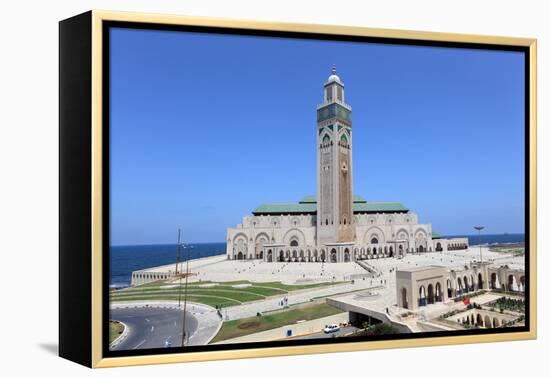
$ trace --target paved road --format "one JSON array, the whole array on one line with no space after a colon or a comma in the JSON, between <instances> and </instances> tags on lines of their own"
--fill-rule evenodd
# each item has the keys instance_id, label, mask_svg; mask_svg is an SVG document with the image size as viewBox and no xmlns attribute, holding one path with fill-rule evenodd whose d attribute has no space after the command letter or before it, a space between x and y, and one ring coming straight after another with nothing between
<instances>
[{"instance_id":1,"label":"paved road","mask_svg":"<svg viewBox=\"0 0 550 378\"><path fill-rule=\"evenodd\" d=\"M334 332L329 334L327 334L323 332L319 332L303 336L297 337L292 338L292 340L316 339L321 339L337 337L341 337L349 333L359 330L360 329L352 326L348 326L346 327L342 327L338 332Z\"/></svg>"},{"instance_id":2,"label":"paved road","mask_svg":"<svg viewBox=\"0 0 550 378\"><path fill-rule=\"evenodd\" d=\"M165 341L171 342L171 347L181 346L183 315L183 311L172 308L142 308L119 308L111 309L111 313L110 318L123 322L128 328L128 334L125 339L111 349L113 350L145 349L165 347ZM186 334L190 337L195 333L198 327L198 321L191 313L187 312L186 319Z\"/></svg>"}]
</instances>

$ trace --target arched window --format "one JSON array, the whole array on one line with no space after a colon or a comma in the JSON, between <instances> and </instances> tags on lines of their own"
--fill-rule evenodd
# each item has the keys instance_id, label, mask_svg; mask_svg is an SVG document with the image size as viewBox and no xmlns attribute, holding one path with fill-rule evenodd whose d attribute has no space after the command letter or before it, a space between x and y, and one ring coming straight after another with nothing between
<instances>
[{"instance_id":1,"label":"arched window","mask_svg":"<svg viewBox=\"0 0 550 378\"><path fill-rule=\"evenodd\" d=\"M348 142L345 134L342 134L341 139L340 137L340 142L342 146L347 146L348 144Z\"/></svg>"},{"instance_id":2,"label":"arched window","mask_svg":"<svg viewBox=\"0 0 550 378\"><path fill-rule=\"evenodd\" d=\"M371 240L371 244L378 244L378 239L375 237L374 236Z\"/></svg>"},{"instance_id":3,"label":"arched window","mask_svg":"<svg viewBox=\"0 0 550 378\"><path fill-rule=\"evenodd\" d=\"M323 137L322 143L324 144L328 144L330 142L330 138L328 134L324 134L326 135Z\"/></svg>"},{"instance_id":4,"label":"arched window","mask_svg":"<svg viewBox=\"0 0 550 378\"><path fill-rule=\"evenodd\" d=\"M297 240L293 240L290 242L290 246L298 246L298 242Z\"/></svg>"}]
</instances>

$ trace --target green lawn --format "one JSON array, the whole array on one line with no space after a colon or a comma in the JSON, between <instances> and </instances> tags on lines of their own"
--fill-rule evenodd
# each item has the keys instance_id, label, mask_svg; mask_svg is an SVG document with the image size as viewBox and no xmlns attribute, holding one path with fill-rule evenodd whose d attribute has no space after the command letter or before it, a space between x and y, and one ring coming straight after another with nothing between
<instances>
[{"instance_id":1,"label":"green lawn","mask_svg":"<svg viewBox=\"0 0 550 378\"><path fill-rule=\"evenodd\" d=\"M247 302L264 299L265 297L243 291L233 291L211 290L197 290L187 289L187 296L199 296L218 297L231 299L237 302ZM179 295L178 291L170 292L166 292L162 290L158 292L148 293L141 293L122 295L120 294L111 296L111 300L115 300L117 301L121 299L131 300L131 298L146 298L150 299L159 298L173 297L177 299ZM180 297L184 298L184 289Z\"/></svg>"},{"instance_id":2,"label":"green lawn","mask_svg":"<svg viewBox=\"0 0 550 378\"><path fill-rule=\"evenodd\" d=\"M240 302L226 298L210 297L204 296L188 295L187 298L190 302L200 303L214 307L225 307L234 306L242 303ZM140 301L144 301L151 300L149 301L161 300L178 301L178 295L168 295L166 296L135 296L116 298L116 302ZM184 298L182 295L181 300L183 304Z\"/></svg>"},{"instance_id":3,"label":"green lawn","mask_svg":"<svg viewBox=\"0 0 550 378\"><path fill-rule=\"evenodd\" d=\"M234 306L246 302L264 299L268 297L282 296L289 292L302 289L311 289L336 284L334 283L324 283L297 285L289 285L278 282L269 282L255 283L240 280L242 281L223 282L211 287L201 287L212 282L208 281L189 283L187 290L188 299L195 302L220 307ZM110 300L114 302L126 301L161 300L178 300L180 288L177 283L165 281L156 281L151 283L111 292L110 295ZM244 287L232 287L240 284L252 285ZM160 288L166 285L173 285L176 287L166 288ZM182 286L182 298L185 289Z\"/></svg>"},{"instance_id":4,"label":"green lawn","mask_svg":"<svg viewBox=\"0 0 550 378\"><path fill-rule=\"evenodd\" d=\"M316 304L305 307L292 309L267 315L259 316L224 322L221 329L211 343L213 343L246 335L276 328L295 323L300 320L313 320L343 312L342 310L327 304Z\"/></svg>"},{"instance_id":5,"label":"green lawn","mask_svg":"<svg viewBox=\"0 0 550 378\"><path fill-rule=\"evenodd\" d=\"M124 326L121 323L117 322L110 321L109 324L109 343L111 343L117 338L121 335L124 330Z\"/></svg>"},{"instance_id":6,"label":"green lawn","mask_svg":"<svg viewBox=\"0 0 550 378\"><path fill-rule=\"evenodd\" d=\"M280 289L252 286L254 287L236 288L225 285L218 285L213 287L205 288L199 287L199 285L188 285L188 292L194 291L199 292L210 292L215 291L234 292L247 293L264 297L278 295L283 295L288 292ZM163 288L146 288L136 287L135 289L123 290L112 294L113 296L122 295L128 295L130 294L135 295L166 294L176 294L180 291L179 287L169 288L161 289ZM186 287L182 284L182 293Z\"/></svg>"}]
</instances>

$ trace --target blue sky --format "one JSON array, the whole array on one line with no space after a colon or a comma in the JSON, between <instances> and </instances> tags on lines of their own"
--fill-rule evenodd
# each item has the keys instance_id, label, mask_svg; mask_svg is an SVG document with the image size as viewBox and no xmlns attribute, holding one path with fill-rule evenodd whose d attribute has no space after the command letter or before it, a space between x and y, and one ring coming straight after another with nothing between
<instances>
[{"instance_id":1,"label":"blue sky","mask_svg":"<svg viewBox=\"0 0 550 378\"><path fill-rule=\"evenodd\" d=\"M240 223L242 218L263 202L293 202L316 191L316 106L322 102L322 87L334 63L346 87L346 101L353 106L353 155L354 193L373 201L400 201L419 215L419 221L432 223L434 231L444 234L470 234L474 224L486 224L486 233L524 232L524 163L523 54L511 52L322 41L124 29L113 29L111 35L111 244L174 243L178 225L183 227L184 240L192 242L224 241L226 229Z\"/></svg>"}]
</instances>

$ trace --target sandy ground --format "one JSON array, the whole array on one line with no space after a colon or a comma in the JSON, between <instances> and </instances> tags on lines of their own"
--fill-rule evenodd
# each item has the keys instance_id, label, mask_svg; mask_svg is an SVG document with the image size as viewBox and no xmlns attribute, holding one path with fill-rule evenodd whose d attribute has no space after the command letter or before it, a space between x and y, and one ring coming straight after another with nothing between
<instances>
[{"instance_id":1,"label":"sandy ground","mask_svg":"<svg viewBox=\"0 0 550 378\"><path fill-rule=\"evenodd\" d=\"M225 255L221 255L189 261L189 270L193 275L189 281L229 281L246 280L258 282L280 281L287 284L303 284L320 282L343 281L371 276L364 269L354 262L346 263L285 263L277 262L271 263L255 260L235 261L226 259ZM390 258L364 261L377 269L384 275L383 279L388 279L387 273L393 268L399 268L433 265L440 265L453 269L461 270L465 264L479 259L480 254L479 247L472 247L468 250L414 254L409 254L402 259ZM483 262L492 262L496 265L508 265L512 268L524 269L524 257L496 252L490 252L487 247L482 247ZM143 270L147 272L163 272L176 270L174 264ZM181 263L181 268L185 269L185 263Z\"/></svg>"}]
</instances>

